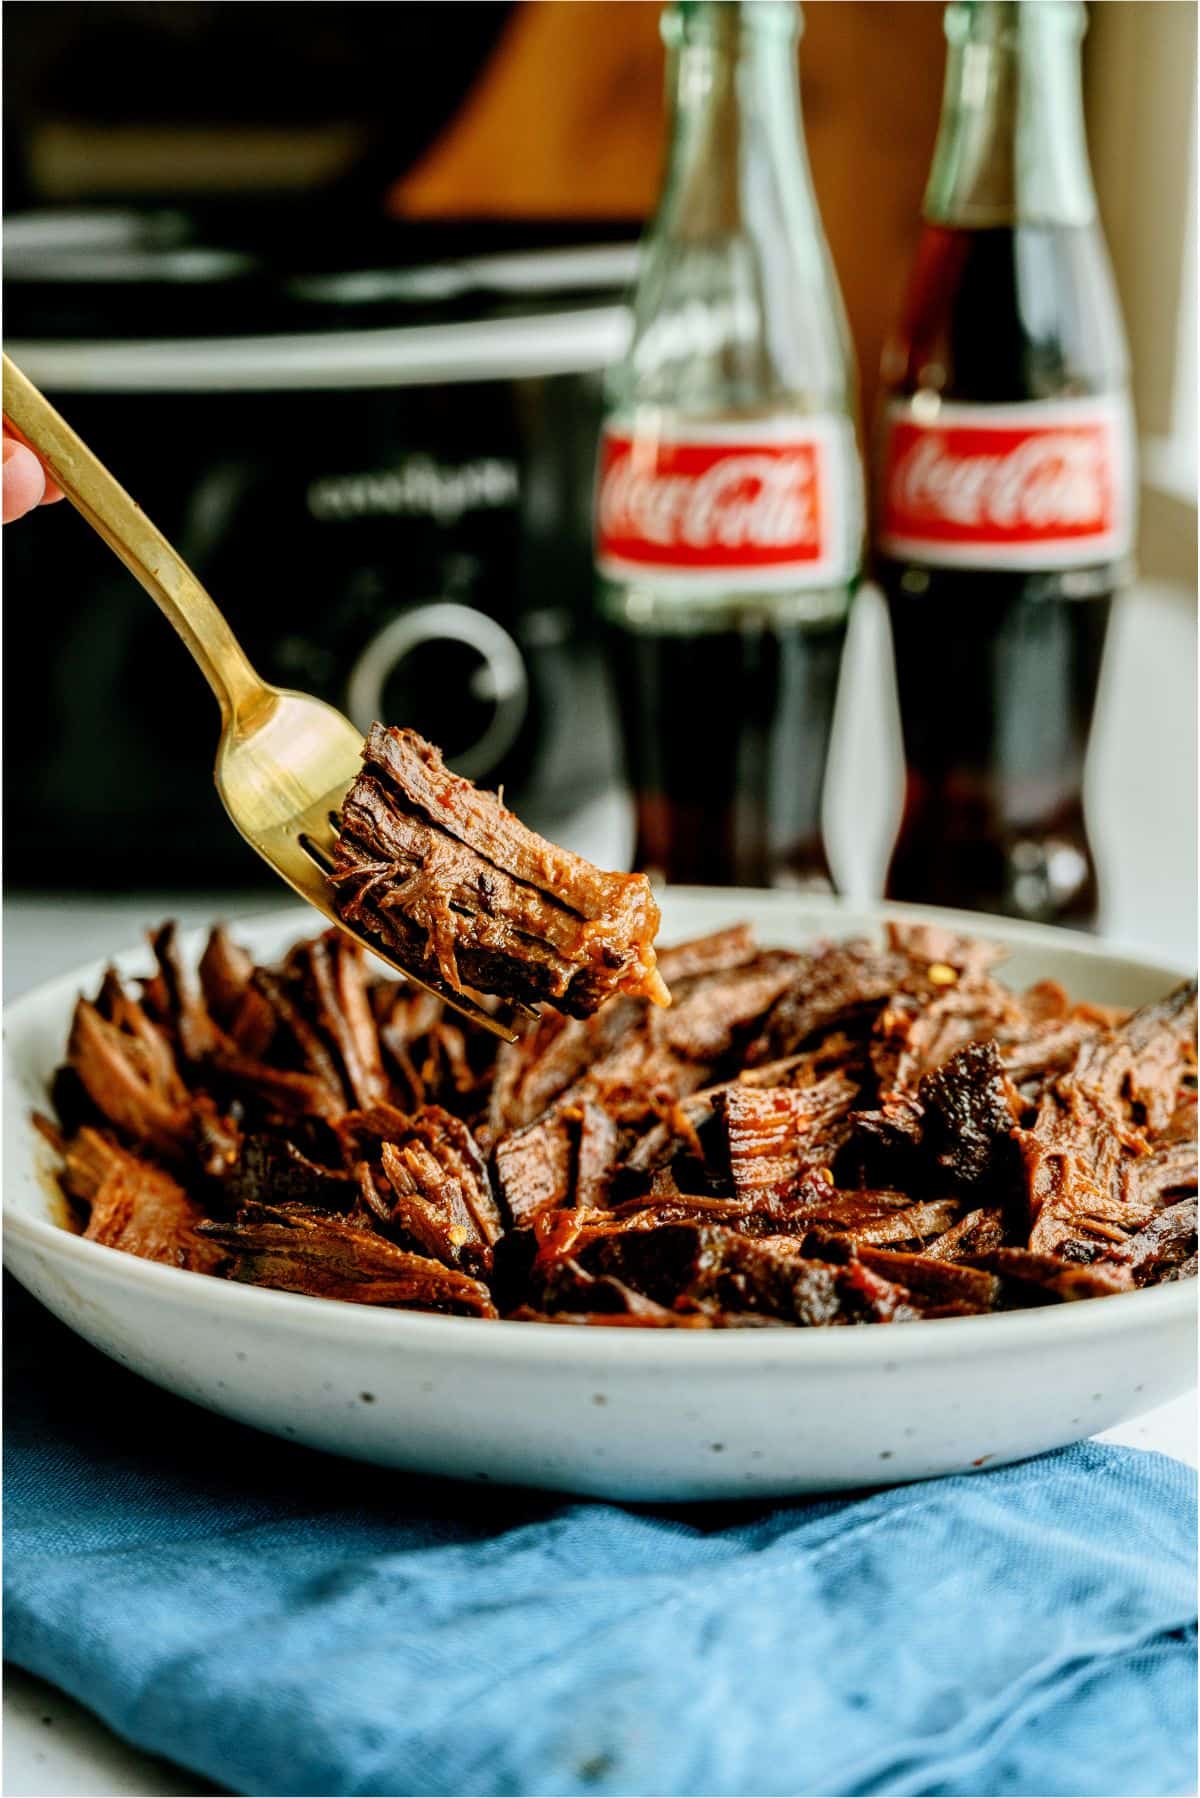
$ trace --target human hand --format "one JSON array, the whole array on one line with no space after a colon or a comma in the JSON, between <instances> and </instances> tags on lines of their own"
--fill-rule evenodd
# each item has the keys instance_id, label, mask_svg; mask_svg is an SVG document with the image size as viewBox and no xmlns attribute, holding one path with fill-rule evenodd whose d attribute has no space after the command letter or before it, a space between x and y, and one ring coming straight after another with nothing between
<instances>
[{"instance_id":1,"label":"human hand","mask_svg":"<svg viewBox=\"0 0 1200 1798\"><path fill-rule=\"evenodd\" d=\"M3 457L2 518L5 524L15 521L39 505L51 503L63 497L61 491L48 476L34 452L12 432L6 423L3 430L2 453Z\"/></svg>"}]
</instances>

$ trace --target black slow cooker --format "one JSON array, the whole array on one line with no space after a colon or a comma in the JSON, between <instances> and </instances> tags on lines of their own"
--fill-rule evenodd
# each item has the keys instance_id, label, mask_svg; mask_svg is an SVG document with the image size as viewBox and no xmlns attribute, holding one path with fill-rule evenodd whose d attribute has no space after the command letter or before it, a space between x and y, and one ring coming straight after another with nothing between
<instances>
[{"instance_id":1,"label":"black slow cooker","mask_svg":"<svg viewBox=\"0 0 1200 1798\"><path fill-rule=\"evenodd\" d=\"M6 345L179 548L211 590L266 678L325 696L365 728L375 718L413 725L442 746L456 769L505 792L533 825L553 832L615 775L613 731L591 617L590 508L601 372L624 348L626 291L635 259L631 230L486 224L430 227L356 221L311 208L198 214L166 209L35 213L9 219L5 227ZM256 877L256 862L225 822L210 781L218 718L205 685L145 594L76 515L58 506L5 533L7 872L10 886L240 885Z\"/></svg>"}]
</instances>

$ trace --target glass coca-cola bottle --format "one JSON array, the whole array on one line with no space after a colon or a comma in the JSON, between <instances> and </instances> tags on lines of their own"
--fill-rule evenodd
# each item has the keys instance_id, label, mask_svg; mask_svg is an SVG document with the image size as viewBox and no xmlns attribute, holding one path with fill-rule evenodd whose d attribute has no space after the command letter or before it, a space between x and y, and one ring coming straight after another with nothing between
<instances>
[{"instance_id":1,"label":"glass coca-cola bottle","mask_svg":"<svg viewBox=\"0 0 1200 1798\"><path fill-rule=\"evenodd\" d=\"M611 377L598 472L596 534L601 596L637 818L636 866L673 881L789 885L830 890L820 822L822 785L848 608L860 566L863 499L855 422L856 380L841 301L813 195L800 120L796 50L800 10L788 0L682 2L664 10L670 140L662 198L643 243L630 354Z\"/></svg>"},{"instance_id":2,"label":"glass coca-cola bottle","mask_svg":"<svg viewBox=\"0 0 1200 1798\"><path fill-rule=\"evenodd\" d=\"M1094 922L1098 889L1081 806L1084 761L1112 596L1129 575L1134 486L1126 346L1088 168L1079 61L1085 9L1074 0L957 0L946 9L948 56L941 123L924 208L923 231L899 328L884 354L875 519L875 566L890 612L906 759L905 809L886 884L889 896L1086 926Z\"/></svg>"}]
</instances>

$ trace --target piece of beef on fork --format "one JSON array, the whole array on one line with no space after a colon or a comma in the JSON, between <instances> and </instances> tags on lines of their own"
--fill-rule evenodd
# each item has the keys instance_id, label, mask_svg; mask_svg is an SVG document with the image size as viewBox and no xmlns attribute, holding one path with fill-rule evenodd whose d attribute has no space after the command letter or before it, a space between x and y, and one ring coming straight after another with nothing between
<instances>
[{"instance_id":1,"label":"piece of beef on fork","mask_svg":"<svg viewBox=\"0 0 1200 1798\"><path fill-rule=\"evenodd\" d=\"M454 991L489 994L530 1004L546 1002L567 1013L586 1017L617 993L641 994L665 1005L670 997L656 966L653 942L660 916L645 876L604 872L524 827L497 795L481 790L446 769L439 751L414 732L376 724L366 739L363 768L341 807L333 879L340 917L368 933L417 976L443 982Z\"/></svg>"}]
</instances>

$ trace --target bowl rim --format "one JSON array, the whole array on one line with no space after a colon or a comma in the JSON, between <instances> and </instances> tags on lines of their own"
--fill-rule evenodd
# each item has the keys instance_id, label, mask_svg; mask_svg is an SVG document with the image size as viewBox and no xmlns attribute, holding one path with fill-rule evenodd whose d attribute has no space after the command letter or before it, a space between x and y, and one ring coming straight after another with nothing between
<instances>
[{"instance_id":1,"label":"bowl rim","mask_svg":"<svg viewBox=\"0 0 1200 1798\"><path fill-rule=\"evenodd\" d=\"M144 1259L88 1240L45 1217L31 1215L11 1203L8 1189L14 1143L6 1139L3 1220L5 1259L10 1241L124 1287L143 1288L190 1307L226 1306L247 1320L285 1327L288 1319L342 1338L366 1337L444 1351L453 1358L473 1359L481 1348L507 1362L544 1361L548 1340L554 1341L554 1360L679 1364L694 1356L710 1375L730 1367L784 1363L857 1366L865 1362L914 1362L949 1352L977 1357L992 1343L997 1352L1083 1336L1184 1324L1197 1311L1197 1281L1180 1281L1091 1300L972 1317L914 1320L880 1335L877 1329L786 1329L737 1330L641 1329L618 1325L572 1325L457 1316L373 1306L227 1281ZM848 919L881 924L892 919L944 924L1019 946L1066 950L1086 960L1127 963L1167 982L1189 977L1178 964L1151 957L1135 947L1058 928L942 908L762 889L677 886L665 889L665 899L721 905L735 920L739 903L806 914L843 911ZM15 1044L43 1013L93 985L108 964L123 968L146 953L143 943L55 976L3 1007L5 1097L27 1111L27 1094L17 1092L12 1060ZM233 917L228 927L266 937L302 929L308 912L294 905ZM185 953L208 933L205 925L181 932Z\"/></svg>"}]
</instances>

